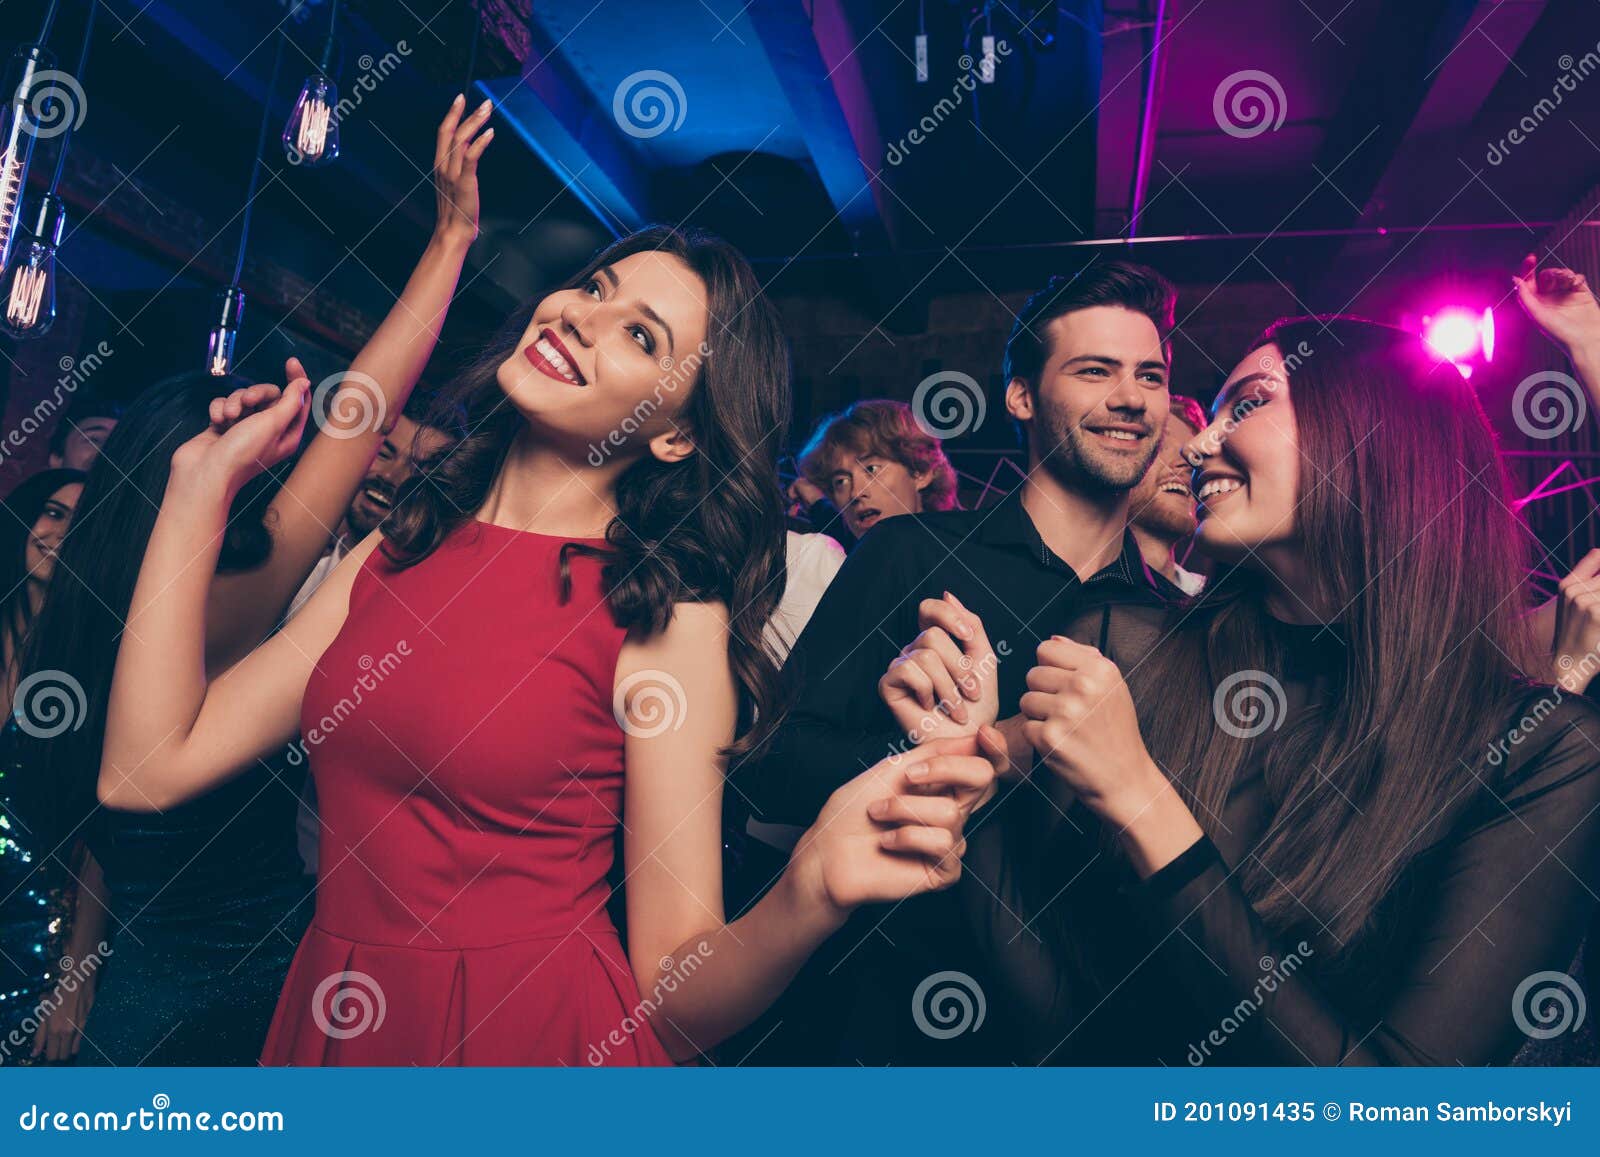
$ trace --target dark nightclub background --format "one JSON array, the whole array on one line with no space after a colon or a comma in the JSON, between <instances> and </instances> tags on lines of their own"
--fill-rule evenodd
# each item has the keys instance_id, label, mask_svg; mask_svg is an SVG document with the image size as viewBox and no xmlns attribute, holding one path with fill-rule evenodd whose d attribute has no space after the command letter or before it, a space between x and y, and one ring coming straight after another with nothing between
<instances>
[{"instance_id":1,"label":"dark nightclub background","mask_svg":"<svg viewBox=\"0 0 1600 1157\"><path fill-rule=\"evenodd\" d=\"M1494 318L1494 349L1462 352L1510 453L1535 528L1566 566L1593 545L1594 422L1556 438L1530 437L1510 419L1511 390L1530 373L1562 364L1516 309L1509 274L1529 251L1600 280L1600 240L1590 219L1600 191L1600 7L1591 0L1069 0L1059 3L862 0L347 0L333 63L348 98L338 163L311 170L269 146L241 283L249 300L239 347L244 373L279 382L286 352L302 355L313 380L342 367L389 307L432 226L427 161L437 118L466 79L496 101L500 143L483 161L485 221L429 378L443 378L514 304L542 294L605 240L650 221L693 222L724 234L758 261L794 346L797 445L817 417L864 395L907 399L932 373L964 373L991 390L987 420L950 447L971 503L1006 476L1014 440L996 398L1002 344L1020 302L1047 277L1123 251L1164 271L1181 286L1173 388L1208 400L1261 321L1290 312L1347 311L1419 327L1451 308ZM87 97L59 187L69 215L59 259L59 321L41 341L1 341L5 428L14 429L72 372L98 393L125 399L166 374L200 366L217 292L229 282L263 100L276 130L322 50L329 0L113 0L103 6L82 84ZM7 50L35 38L43 0L5 0L0 15ZM43 434L14 449L0 467L0 492L44 463ZM87 5L63 2L53 40L69 68ZM49 179L54 141L39 142L28 199ZM290 37L279 85L267 91L278 29ZM996 40L992 79L982 79L984 35ZM918 79L918 33L926 36L926 79Z\"/></svg>"}]
</instances>

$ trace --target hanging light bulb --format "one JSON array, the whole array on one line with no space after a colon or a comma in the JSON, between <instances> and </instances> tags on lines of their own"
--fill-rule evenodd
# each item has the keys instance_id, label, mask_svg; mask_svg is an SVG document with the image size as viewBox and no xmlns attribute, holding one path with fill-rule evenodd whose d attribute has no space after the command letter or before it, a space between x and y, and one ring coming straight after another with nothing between
<instances>
[{"instance_id":1,"label":"hanging light bulb","mask_svg":"<svg viewBox=\"0 0 1600 1157\"><path fill-rule=\"evenodd\" d=\"M235 344L242 321L245 299L243 292L237 285L232 285L219 296L219 319L210 331L207 352L207 369L211 376L222 377L232 373Z\"/></svg>"},{"instance_id":2,"label":"hanging light bulb","mask_svg":"<svg viewBox=\"0 0 1600 1157\"><path fill-rule=\"evenodd\" d=\"M339 129L336 113L338 102L337 88L331 79L319 73L308 77L305 81L284 130L283 141L287 158L290 163L307 167L316 167L328 164L337 158L340 150Z\"/></svg>"},{"instance_id":3,"label":"hanging light bulb","mask_svg":"<svg viewBox=\"0 0 1600 1157\"><path fill-rule=\"evenodd\" d=\"M21 201L35 140L30 109L40 73L53 71L54 58L47 50L36 44L19 48L11 63L6 82L11 98L3 113L0 138L4 151L0 155L0 268L6 267L10 259L22 207Z\"/></svg>"},{"instance_id":4,"label":"hanging light bulb","mask_svg":"<svg viewBox=\"0 0 1600 1157\"><path fill-rule=\"evenodd\" d=\"M0 317L0 329L16 339L38 338L49 330L56 316L56 252L61 240L66 218L64 202L57 196L46 195L41 198L38 215L32 237L17 246L13 261L0 281L0 298L4 303L4 313Z\"/></svg>"},{"instance_id":5,"label":"hanging light bulb","mask_svg":"<svg viewBox=\"0 0 1600 1157\"><path fill-rule=\"evenodd\" d=\"M328 29L318 70L305 79L284 129L283 142L288 163L310 167L324 166L336 160L340 151L337 86L331 78L339 5L338 0L334 0L330 5Z\"/></svg>"}]
</instances>

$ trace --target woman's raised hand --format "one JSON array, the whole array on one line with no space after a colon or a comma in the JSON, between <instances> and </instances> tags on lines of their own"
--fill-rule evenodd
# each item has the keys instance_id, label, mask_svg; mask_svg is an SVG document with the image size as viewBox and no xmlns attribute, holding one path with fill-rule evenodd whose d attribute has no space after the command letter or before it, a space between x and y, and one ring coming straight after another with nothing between
<instances>
[{"instance_id":1,"label":"woman's raised hand","mask_svg":"<svg viewBox=\"0 0 1600 1157\"><path fill-rule=\"evenodd\" d=\"M462 240L469 243L477 237L480 213L477 174L477 162L494 136L493 127L480 132L493 110L492 101L486 100L469 114L465 115L466 102L464 96L458 94L440 125L437 134L433 174L437 203L436 233L444 237Z\"/></svg>"},{"instance_id":2,"label":"woman's raised hand","mask_svg":"<svg viewBox=\"0 0 1600 1157\"><path fill-rule=\"evenodd\" d=\"M864 903L891 902L949 887L959 878L966 818L992 794L995 775L992 759L973 753L975 741L969 738L927 742L905 753L891 755L836 790L813 825L799 840L791 864L812 894L840 915ZM990 744L1004 743L988 729L984 736Z\"/></svg>"},{"instance_id":3,"label":"woman's raised hand","mask_svg":"<svg viewBox=\"0 0 1600 1157\"><path fill-rule=\"evenodd\" d=\"M298 358L290 358L286 364L287 388L264 383L243 388L211 401L208 428L178 448L173 457L173 473L189 479L199 479L223 486L229 494L235 493L256 475L278 464L298 449L309 411L310 383Z\"/></svg>"},{"instance_id":4,"label":"woman's raised hand","mask_svg":"<svg viewBox=\"0 0 1600 1157\"><path fill-rule=\"evenodd\" d=\"M1522 307L1543 332L1570 353L1580 348L1600 345L1600 305L1583 276L1570 269L1554 266L1538 269L1536 256L1528 254L1512 281Z\"/></svg>"}]
</instances>

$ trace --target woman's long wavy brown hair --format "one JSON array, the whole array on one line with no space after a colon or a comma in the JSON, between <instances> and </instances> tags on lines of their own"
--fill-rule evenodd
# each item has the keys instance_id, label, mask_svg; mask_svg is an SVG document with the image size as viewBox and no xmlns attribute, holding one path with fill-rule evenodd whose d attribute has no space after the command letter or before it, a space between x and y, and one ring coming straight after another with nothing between
<instances>
[{"instance_id":1,"label":"woman's long wavy brown hair","mask_svg":"<svg viewBox=\"0 0 1600 1157\"><path fill-rule=\"evenodd\" d=\"M741 760L759 753L785 712L777 666L763 641L763 632L785 589L785 507L776 477L790 411L789 359L777 316L746 259L724 240L696 231L655 226L623 238L602 251L563 288L581 287L602 268L635 253L660 252L679 258L702 279L708 292L707 340L686 400L674 421L692 433L696 453L669 465L646 453L619 476L615 490L617 514L608 527L604 551L570 543L563 551L563 570L570 553L596 554L605 560L603 575L610 609L619 626L648 635L666 628L676 602L722 601L730 613L729 661L743 694L739 736L724 754ZM497 383L496 370L515 350L538 303L533 301L509 318L483 355L441 391L435 403L442 413L466 413L467 432L453 450L403 487L384 526L386 556L400 565L414 565L432 553L450 531L482 507L524 421Z\"/></svg>"}]
</instances>

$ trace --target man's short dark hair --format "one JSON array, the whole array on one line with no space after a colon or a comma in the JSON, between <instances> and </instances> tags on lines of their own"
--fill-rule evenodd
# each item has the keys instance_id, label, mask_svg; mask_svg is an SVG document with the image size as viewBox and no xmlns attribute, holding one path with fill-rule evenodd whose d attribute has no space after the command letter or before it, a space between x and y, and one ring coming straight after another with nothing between
<instances>
[{"instance_id":1,"label":"man's short dark hair","mask_svg":"<svg viewBox=\"0 0 1600 1157\"><path fill-rule=\"evenodd\" d=\"M1055 319L1075 311L1098 306L1121 307L1147 316L1157 329L1164 349L1168 344L1175 320L1176 288L1156 270L1134 263L1114 260L1092 264L1074 277L1057 276L1025 302L1008 339L1004 355L1003 380L1007 384L1016 377L1036 386L1048 354L1047 328Z\"/></svg>"}]
</instances>

